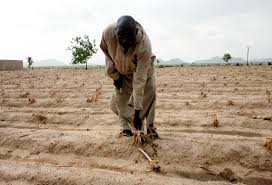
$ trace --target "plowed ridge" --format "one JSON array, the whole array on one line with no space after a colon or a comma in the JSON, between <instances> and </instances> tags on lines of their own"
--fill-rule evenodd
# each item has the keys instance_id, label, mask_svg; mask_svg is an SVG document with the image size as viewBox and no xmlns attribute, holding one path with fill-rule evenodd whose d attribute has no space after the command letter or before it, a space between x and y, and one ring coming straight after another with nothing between
<instances>
[{"instance_id":1,"label":"plowed ridge","mask_svg":"<svg viewBox=\"0 0 272 185\"><path fill-rule=\"evenodd\" d=\"M148 162L139 151L137 147L132 145L131 138L119 137L120 128L117 116L112 113L108 106L113 88L111 79L107 78L104 69L81 70L77 69L43 69L8 72L0 72L0 101L1 105L0 114L0 184L140 184L191 184L202 185L207 184L222 185L231 183L228 179L218 174L223 171L228 168L241 178L238 183L267 185L272 183L272 152L263 146L267 138L272 137L272 68L268 66L187 66L172 68L156 68L156 74L157 92L156 119L157 128L160 138L151 145L142 147L154 160L158 161L164 172L159 173L152 172ZM214 127L214 120L217 119L218 127ZM217 173L212 175L207 169Z\"/></svg>"}]
</instances>

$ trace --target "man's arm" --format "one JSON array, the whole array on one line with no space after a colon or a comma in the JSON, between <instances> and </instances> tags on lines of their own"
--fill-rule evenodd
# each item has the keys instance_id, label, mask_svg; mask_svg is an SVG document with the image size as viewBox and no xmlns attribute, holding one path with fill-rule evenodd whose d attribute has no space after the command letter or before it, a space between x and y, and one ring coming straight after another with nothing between
<instances>
[{"instance_id":1,"label":"man's arm","mask_svg":"<svg viewBox=\"0 0 272 185\"><path fill-rule=\"evenodd\" d=\"M133 102L132 106L133 106L135 110L139 110L139 111L143 110L142 104L143 100L144 94L145 85L147 80L147 75L150 65L152 53L151 49L151 45L149 41L148 37L146 37L142 45L138 48L140 48L139 52L137 54L137 65L136 70L133 75L133 91L132 96Z\"/></svg>"},{"instance_id":2,"label":"man's arm","mask_svg":"<svg viewBox=\"0 0 272 185\"><path fill-rule=\"evenodd\" d=\"M114 63L111 57L108 52L108 48L106 40L107 39L105 31L102 36L102 41L101 39L100 47L104 54L105 54L106 60L105 58L106 62L106 68L108 76L112 78L115 81L120 79L120 74L116 69L114 65Z\"/></svg>"},{"instance_id":3,"label":"man's arm","mask_svg":"<svg viewBox=\"0 0 272 185\"><path fill-rule=\"evenodd\" d=\"M137 63L136 71L134 72L133 79L133 89L132 96L130 100L133 99L133 103L132 105L130 101L129 104L133 106L135 110L134 119L133 121L134 125L134 126L137 130L141 130L142 124L140 113L143 109L143 102L145 85L147 80L147 74L149 69L151 58L151 47L148 47L143 49L145 50L139 53L139 57Z\"/></svg>"}]
</instances>

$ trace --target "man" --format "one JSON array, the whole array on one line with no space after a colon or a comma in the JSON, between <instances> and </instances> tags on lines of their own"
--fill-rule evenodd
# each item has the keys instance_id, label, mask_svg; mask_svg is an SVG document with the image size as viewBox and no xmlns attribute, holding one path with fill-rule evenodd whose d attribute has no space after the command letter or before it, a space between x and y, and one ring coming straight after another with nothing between
<instances>
[{"instance_id":1,"label":"man","mask_svg":"<svg viewBox=\"0 0 272 185\"><path fill-rule=\"evenodd\" d=\"M121 134L125 136L132 136L131 126L134 126L137 130L141 130L143 121L145 118L147 125L147 131L157 138L159 138L154 124L155 114L156 90L155 84L154 69L153 63L154 64L155 57L152 53L151 44L149 38L141 25L130 16L123 16L118 19L117 23L111 24L104 30L100 46L106 57L106 67L108 76L112 78L115 89L110 101L110 108L120 119L122 130Z\"/></svg>"}]
</instances>

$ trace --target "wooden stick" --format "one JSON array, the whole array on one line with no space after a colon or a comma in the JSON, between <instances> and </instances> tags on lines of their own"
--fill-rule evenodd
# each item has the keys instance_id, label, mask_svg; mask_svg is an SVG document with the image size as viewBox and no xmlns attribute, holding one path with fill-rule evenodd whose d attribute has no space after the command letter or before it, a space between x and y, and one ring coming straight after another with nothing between
<instances>
[{"instance_id":1,"label":"wooden stick","mask_svg":"<svg viewBox=\"0 0 272 185\"><path fill-rule=\"evenodd\" d=\"M142 153L148 160L151 166L154 171L160 171L160 166L158 164L157 165L155 161L153 161L143 149L139 148L139 149Z\"/></svg>"},{"instance_id":2,"label":"wooden stick","mask_svg":"<svg viewBox=\"0 0 272 185\"><path fill-rule=\"evenodd\" d=\"M211 175L213 175L217 176L218 174L215 172L211 170L206 167L202 166L199 167L206 171Z\"/></svg>"},{"instance_id":3,"label":"wooden stick","mask_svg":"<svg viewBox=\"0 0 272 185\"><path fill-rule=\"evenodd\" d=\"M148 154L145 153L143 149L139 148L139 149L143 154L149 161L153 161L152 160L148 155Z\"/></svg>"}]
</instances>

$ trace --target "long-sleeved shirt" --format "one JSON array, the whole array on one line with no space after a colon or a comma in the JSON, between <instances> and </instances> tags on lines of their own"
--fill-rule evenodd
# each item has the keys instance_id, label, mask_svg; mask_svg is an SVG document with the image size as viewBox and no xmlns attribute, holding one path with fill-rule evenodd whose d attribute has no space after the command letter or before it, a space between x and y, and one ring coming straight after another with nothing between
<instances>
[{"instance_id":1,"label":"long-sleeved shirt","mask_svg":"<svg viewBox=\"0 0 272 185\"><path fill-rule=\"evenodd\" d=\"M149 38L142 27L138 22L137 25L138 31L136 37L136 46L129 48L128 53L124 54L122 46L118 43L117 35L115 31L116 23L110 25L104 30L100 46L106 57L106 64L107 72L108 76L114 80L118 80L121 74L129 78L132 78L133 87L132 96L134 109L139 110L143 110L142 103L144 95L144 89L146 82L147 78L151 75L153 75L153 71L151 63L154 56L152 53L151 44Z\"/></svg>"}]
</instances>

